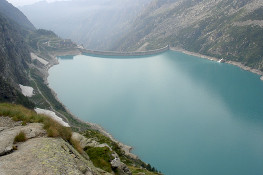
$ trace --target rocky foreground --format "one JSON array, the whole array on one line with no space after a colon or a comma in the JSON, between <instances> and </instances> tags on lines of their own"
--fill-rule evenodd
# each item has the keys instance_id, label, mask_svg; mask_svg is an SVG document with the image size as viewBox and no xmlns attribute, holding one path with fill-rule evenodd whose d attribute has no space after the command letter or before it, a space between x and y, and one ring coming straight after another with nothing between
<instances>
[{"instance_id":1,"label":"rocky foreground","mask_svg":"<svg viewBox=\"0 0 263 175\"><path fill-rule=\"evenodd\" d=\"M46 174L64 174L85 175L112 174L95 167L89 159L89 156L83 152L80 154L72 145L60 138L53 138L47 137L47 133L45 129L43 129L43 124L39 123L30 123L22 127L22 122L16 122L8 117L0 117L0 175ZM112 150L106 143L102 144L93 139L89 139L78 133L73 133L72 138L80 143L80 147L83 149L86 147L96 147L101 148L106 147ZM114 159L110 161L112 168L118 169L118 174L132 174L127 166L121 162L119 156L113 150L112 154ZM16 143L15 140L16 136L21 132L25 133L26 141Z\"/></svg>"},{"instance_id":2,"label":"rocky foreground","mask_svg":"<svg viewBox=\"0 0 263 175\"><path fill-rule=\"evenodd\" d=\"M125 152L119 143L102 134L98 130L90 129L82 133L72 132L70 128L62 125L48 116L37 114L33 111L20 106L9 104L0 104L0 175L33 175L37 174L50 175L64 174L85 175L101 175L113 174L122 175L141 174L149 175L160 174L156 172L151 172L146 169L146 164L141 161L136 157L130 157L130 154Z\"/></svg>"},{"instance_id":3,"label":"rocky foreground","mask_svg":"<svg viewBox=\"0 0 263 175\"><path fill-rule=\"evenodd\" d=\"M110 174L98 169L89 161L84 159L71 145L60 138L48 138L46 132L43 128L43 124L37 123L31 123L25 126L21 126L21 122L16 122L12 121L9 117L0 117L0 175L4 175L43 174L83 174L87 175L104 174ZM14 144L14 140L16 136L21 131L26 134L27 141L19 143Z\"/></svg>"}]
</instances>

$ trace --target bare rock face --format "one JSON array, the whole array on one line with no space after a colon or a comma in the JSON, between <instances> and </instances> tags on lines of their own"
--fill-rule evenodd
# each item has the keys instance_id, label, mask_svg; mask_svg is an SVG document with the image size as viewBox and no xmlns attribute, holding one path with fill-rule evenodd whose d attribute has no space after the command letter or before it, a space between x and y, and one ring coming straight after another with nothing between
<instances>
[{"instance_id":1,"label":"bare rock face","mask_svg":"<svg viewBox=\"0 0 263 175\"><path fill-rule=\"evenodd\" d=\"M21 126L21 122L13 122L10 118L6 117L0 117L0 175L34 175L38 174L45 175L61 174L84 175L98 175L103 174L107 175L108 173L100 169L97 169L92 163L92 162L86 159L75 150L71 145L60 138L46 138L46 132L43 128L43 124L37 123L31 123L25 126ZM14 138L21 132L25 133L27 141L14 144Z\"/></svg>"},{"instance_id":2,"label":"bare rock face","mask_svg":"<svg viewBox=\"0 0 263 175\"><path fill-rule=\"evenodd\" d=\"M26 134L26 138L30 139L31 138L39 137L40 136L44 136L46 133L44 129L43 130L43 125L38 123L33 123L29 124L26 126L21 126L20 122L15 122L10 119L11 118L5 117L0 117L0 156L2 156L8 154L12 152L14 148L13 141L14 143L14 139L20 132L24 132Z\"/></svg>"},{"instance_id":3,"label":"bare rock face","mask_svg":"<svg viewBox=\"0 0 263 175\"><path fill-rule=\"evenodd\" d=\"M111 155L115 158L111 161L111 165L113 169L118 169L119 174L122 175L132 175L131 171L130 170L127 166L127 165L122 162L121 161L119 157L115 152L114 154Z\"/></svg>"},{"instance_id":4,"label":"bare rock face","mask_svg":"<svg viewBox=\"0 0 263 175\"><path fill-rule=\"evenodd\" d=\"M87 165L93 166L83 158L67 143L61 139L47 138L39 138L31 139L25 142L18 146L18 150L8 155L0 157L0 168L1 170L0 175L14 175L21 174L19 175L34 174L41 174L45 175L56 174L72 174L76 175L89 174L93 175L98 173L93 172Z\"/></svg>"},{"instance_id":5,"label":"bare rock face","mask_svg":"<svg viewBox=\"0 0 263 175\"><path fill-rule=\"evenodd\" d=\"M84 148L87 146L92 147L108 147L112 152L112 149L108 146L110 145L105 144L101 144L96 141L92 139L89 139L78 133L73 133L72 135L72 139L74 139L79 142L81 147ZM111 162L111 165L113 169L118 169L118 173L121 175L130 175L132 174L127 166L122 162L121 161L117 153L114 152L112 155L114 158Z\"/></svg>"}]
</instances>

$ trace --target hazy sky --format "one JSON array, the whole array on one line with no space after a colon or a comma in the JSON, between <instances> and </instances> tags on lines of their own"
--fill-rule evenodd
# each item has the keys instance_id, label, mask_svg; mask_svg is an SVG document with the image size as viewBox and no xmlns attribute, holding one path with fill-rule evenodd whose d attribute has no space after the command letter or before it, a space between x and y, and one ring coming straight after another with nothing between
<instances>
[{"instance_id":1,"label":"hazy sky","mask_svg":"<svg viewBox=\"0 0 263 175\"><path fill-rule=\"evenodd\" d=\"M11 3L15 6L20 6L32 4L39 1L44 1L42 0L6 0ZM64 0L46 0L47 2L62 1Z\"/></svg>"}]
</instances>

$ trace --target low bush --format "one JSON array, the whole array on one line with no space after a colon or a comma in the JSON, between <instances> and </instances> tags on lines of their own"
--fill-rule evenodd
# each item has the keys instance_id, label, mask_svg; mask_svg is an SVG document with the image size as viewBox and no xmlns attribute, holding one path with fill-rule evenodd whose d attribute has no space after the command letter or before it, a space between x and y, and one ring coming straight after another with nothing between
<instances>
[{"instance_id":1,"label":"low bush","mask_svg":"<svg viewBox=\"0 0 263 175\"><path fill-rule=\"evenodd\" d=\"M89 155L90 159L96 167L100 168L106 171L111 173L112 171L112 170L111 166L110 161L114 159L114 157L112 155L112 151L107 147L87 147L83 150Z\"/></svg>"},{"instance_id":2,"label":"low bush","mask_svg":"<svg viewBox=\"0 0 263 175\"><path fill-rule=\"evenodd\" d=\"M125 164L130 164L132 163L129 158L125 155L125 152L121 149L119 145L113 141L108 137L105 136L98 131L94 130L90 130L92 129L88 130L87 130L84 135L87 138L92 138L96 140L98 142L102 144L103 143L105 143L109 145L113 151L115 151L119 156L122 162L127 163Z\"/></svg>"},{"instance_id":3,"label":"low bush","mask_svg":"<svg viewBox=\"0 0 263 175\"><path fill-rule=\"evenodd\" d=\"M17 136L16 134L16 137L14 139L14 143L23 142L25 142L27 139L25 133L21 131Z\"/></svg>"}]
</instances>

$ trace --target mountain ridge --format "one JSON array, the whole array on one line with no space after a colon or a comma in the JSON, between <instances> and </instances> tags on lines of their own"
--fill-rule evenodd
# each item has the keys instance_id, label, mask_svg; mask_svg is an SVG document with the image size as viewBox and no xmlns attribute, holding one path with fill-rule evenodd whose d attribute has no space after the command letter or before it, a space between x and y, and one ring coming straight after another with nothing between
<instances>
[{"instance_id":1,"label":"mountain ridge","mask_svg":"<svg viewBox=\"0 0 263 175\"><path fill-rule=\"evenodd\" d=\"M1 1L0 2L0 13L4 16L12 20L18 24L22 26L27 29L32 30L36 29L35 28L31 22L28 19L19 9L15 7L10 3L4 0L3 0Z\"/></svg>"},{"instance_id":2,"label":"mountain ridge","mask_svg":"<svg viewBox=\"0 0 263 175\"><path fill-rule=\"evenodd\" d=\"M135 21L130 28L129 35L124 36L113 49L121 51L132 50L136 50L147 43L146 50L161 47L168 44L172 47L176 47L184 49L188 51L219 58L223 58L227 60L240 62L245 65L263 71L262 50L263 46L261 41L263 40L261 33L263 32L262 25L262 10L263 2L258 0L251 0L253 1L243 0L225 1L221 0L217 1L197 0L193 1L189 0L183 0L179 1L173 0L154 0Z\"/></svg>"}]
</instances>

